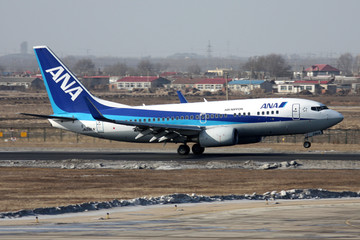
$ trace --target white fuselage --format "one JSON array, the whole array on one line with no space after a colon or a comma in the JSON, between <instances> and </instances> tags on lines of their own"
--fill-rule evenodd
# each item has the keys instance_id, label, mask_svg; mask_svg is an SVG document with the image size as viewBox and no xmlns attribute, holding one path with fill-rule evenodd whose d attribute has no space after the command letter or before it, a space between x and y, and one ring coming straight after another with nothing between
<instances>
[{"instance_id":1,"label":"white fuselage","mask_svg":"<svg viewBox=\"0 0 360 240\"><path fill-rule=\"evenodd\" d=\"M103 116L114 119L128 121L142 121L172 125L193 126L199 126L207 129L222 126L230 126L236 129L240 137L258 137L276 135L301 134L313 132L326 129L340 122L344 118L341 114L333 110L325 108L323 104L309 100L293 98L263 98L261 99L254 99L191 103L177 104L155 105L130 107L135 110L148 111L154 111L159 113L159 117L155 116L151 117L112 115L110 111ZM135 130L135 126L130 126L93 120L90 116L83 119L73 121L49 120L53 126L59 128L91 136L121 141L134 142L149 142L152 136L146 136L138 139L134 138L139 134ZM174 113L182 112L180 117L173 117Z\"/></svg>"}]
</instances>

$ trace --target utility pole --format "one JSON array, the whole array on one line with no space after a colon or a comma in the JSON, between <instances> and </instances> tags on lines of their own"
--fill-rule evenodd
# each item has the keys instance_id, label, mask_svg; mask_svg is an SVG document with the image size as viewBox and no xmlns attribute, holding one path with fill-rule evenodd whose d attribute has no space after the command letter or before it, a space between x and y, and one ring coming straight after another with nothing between
<instances>
[{"instance_id":1,"label":"utility pole","mask_svg":"<svg viewBox=\"0 0 360 240\"><path fill-rule=\"evenodd\" d=\"M228 94L229 96L228 91L228 74L229 76L228 72L224 73L226 74L226 84L225 82L226 86L225 84L226 88L225 86L226 95L226 99L228 102L229 98Z\"/></svg>"},{"instance_id":2,"label":"utility pole","mask_svg":"<svg viewBox=\"0 0 360 240\"><path fill-rule=\"evenodd\" d=\"M209 39L207 49L207 57L210 58L212 57L212 47Z\"/></svg>"}]
</instances>

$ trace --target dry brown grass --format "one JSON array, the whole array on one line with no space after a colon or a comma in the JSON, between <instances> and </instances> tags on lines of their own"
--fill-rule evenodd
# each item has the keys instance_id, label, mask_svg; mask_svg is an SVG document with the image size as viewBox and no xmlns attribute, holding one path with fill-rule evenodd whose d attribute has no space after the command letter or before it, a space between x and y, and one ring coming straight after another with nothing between
<instances>
[{"instance_id":1,"label":"dry brown grass","mask_svg":"<svg viewBox=\"0 0 360 240\"><path fill-rule=\"evenodd\" d=\"M128 199L146 196L157 196L175 193L192 193L208 195L233 194L250 194L254 192L261 193L274 190L278 191L296 188L320 188L337 191L347 190L360 191L360 170L273 170L269 171L259 170L229 169L197 170L170 170L166 171L154 170L127 170L99 169L76 170L36 168L0 168L0 212L32 208L65 205L93 201L105 201L115 199Z\"/></svg>"}]
</instances>

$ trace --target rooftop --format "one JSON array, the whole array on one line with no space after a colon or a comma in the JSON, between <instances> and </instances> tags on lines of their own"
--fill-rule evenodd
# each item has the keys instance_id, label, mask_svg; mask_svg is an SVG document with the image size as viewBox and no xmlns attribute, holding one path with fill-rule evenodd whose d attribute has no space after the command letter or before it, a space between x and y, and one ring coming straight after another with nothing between
<instances>
[{"instance_id":1,"label":"rooftop","mask_svg":"<svg viewBox=\"0 0 360 240\"><path fill-rule=\"evenodd\" d=\"M116 81L119 82L152 82L157 79L159 79L159 77L157 76L126 76L128 77L124 77Z\"/></svg>"},{"instance_id":2,"label":"rooftop","mask_svg":"<svg viewBox=\"0 0 360 240\"><path fill-rule=\"evenodd\" d=\"M249 84L257 85L261 84L266 81L262 80L236 80L234 81L229 82L229 85L251 85Z\"/></svg>"},{"instance_id":3,"label":"rooftop","mask_svg":"<svg viewBox=\"0 0 360 240\"><path fill-rule=\"evenodd\" d=\"M323 73L323 71L328 72L340 71L340 70L331 66L327 64L316 64L310 67L305 69L305 71L310 72L318 71L322 71Z\"/></svg>"}]
</instances>

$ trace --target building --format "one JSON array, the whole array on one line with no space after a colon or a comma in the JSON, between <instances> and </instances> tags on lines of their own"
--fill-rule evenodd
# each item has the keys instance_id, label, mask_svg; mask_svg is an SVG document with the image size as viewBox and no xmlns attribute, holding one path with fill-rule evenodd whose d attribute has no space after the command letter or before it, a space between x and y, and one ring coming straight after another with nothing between
<instances>
[{"instance_id":1,"label":"building","mask_svg":"<svg viewBox=\"0 0 360 240\"><path fill-rule=\"evenodd\" d=\"M196 82L194 87L201 91L208 91L212 92L216 91L223 90L225 86L225 84L227 80L223 78L204 78L206 79L201 79ZM228 83L230 80L232 79L228 79Z\"/></svg>"},{"instance_id":2,"label":"building","mask_svg":"<svg viewBox=\"0 0 360 240\"><path fill-rule=\"evenodd\" d=\"M39 77L34 76L32 77L0 77L0 90L17 90L21 91L32 88L37 89L43 89L44 85L42 79Z\"/></svg>"},{"instance_id":3,"label":"building","mask_svg":"<svg viewBox=\"0 0 360 240\"><path fill-rule=\"evenodd\" d=\"M226 75L224 74L231 72L232 70L233 69L229 69L221 68L222 69L217 68L214 70L208 70L206 74L206 75L213 76L218 76L222 77Z\"/></svg>"},{"instance_id":4,"label":"building","mask_svg":"<svg viewBox=\"0 0 360 240\"><path fill-rule=\"evenodd\" d=\"M331 66L327 64L316 64L306 69L305 68L306 76L311 77L328 76L335 76L340 75L340 70Z\"/></svg>"},{"instance_id":5,"label":"building","mask_svg":"<svg viewBox=\"0 0 360 240\"><path fill-rule=\"evenodd\" d=\"M125 89L129 90L138 89L161 88L165 86L163 85L170 84L170 80L169 80L165 78L154 76L128 76L117 80L117 81L110 84L110 90Z\"/></svg>"},{"instance_id":6,"label":"building","mask_svg":"<svg viewBox=\"0 0 360 240\"><path fill-rule=\"evenodd\" d=\"M313 94L323 94L325 93L332 94L336 93L336 88L337 88L335 84L332 84L332 81L296 81L292 83L290 83L278 84L278 93L283 94L296 94L305 91L311 92Z\"/></svg>"},{"instance_id":7,"label":"building","mask_svg":"<svg viewBox=\"0 0 360 240\"><path fill-rule=\"evenodd\" d=\"M168 86L174 89L181 90L186 89L190 89L195 88L195 84L201 80L202 79L194 78L177 78L170 84L172 85Z\"/></svg>"},{"instance_id":8,"label":"building","mask_svg":"<svg viewBox=\"0 0 360 240\"><path fill-rule=\"evenodd\" d=\"M250 94L251 92L252 91L256 89L263 89L265 93L273 92L272 91L273 84L267 81L263 80L236 80L228 83L229 87L230 90L234 91L238 91L246 94Z\"/></svg>"},{"instance_id":9,"label":"building","mask_svg":"<svg viewBox=\"0 0 360 240\"><path fill-rule=\"evenodd\" d=\"M85 76L81 78L78 78L87 89L106 89L109 84L109 82L110 76Z\"/></svg>"}]
</instances>

